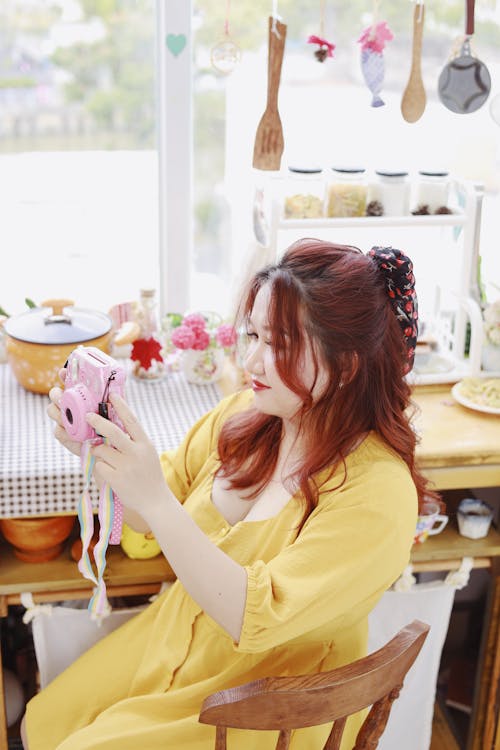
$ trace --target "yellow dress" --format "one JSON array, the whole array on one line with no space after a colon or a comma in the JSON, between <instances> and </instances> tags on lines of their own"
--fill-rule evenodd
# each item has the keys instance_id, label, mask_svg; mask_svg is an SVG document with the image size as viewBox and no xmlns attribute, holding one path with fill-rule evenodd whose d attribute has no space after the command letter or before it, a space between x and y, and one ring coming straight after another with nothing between
<instances>
[{"instance_id":1,"label":"yellow dress","mask_svg":"<svg viewBox=\"0 0 500 750\"><path fill-rule=\"evenodd\" d=\"M304 508L298 497L293 497L276 517L230 525L211 502L212 478L217 465L216 445L219 428L229 414L248 405L254 395L248 391L225 399L192 428L177 451L161 455L165 476L173 492L212 541L248 570L248 593L241 637L238 644L199 607L178 581L144 611L95 645L30 701L26 712L29 750L179 750L212 750L216 729L197 722L202 701L209 693L265 676L296 675L326 671L359 658L366 653L368 613L407 564L416 522L417 504L415 488L405 463L373 432L347 458L347 481L337 490L340 474L328 481L317 505L298 536L296 529ZM229 750L274 750L277 733L228 730ZM291 746L294 750L322 747L330 726L294 731ZM348 722L343 748L353 747L352 734L357 729L356 720Z\"/></svg>"}]
</instances>

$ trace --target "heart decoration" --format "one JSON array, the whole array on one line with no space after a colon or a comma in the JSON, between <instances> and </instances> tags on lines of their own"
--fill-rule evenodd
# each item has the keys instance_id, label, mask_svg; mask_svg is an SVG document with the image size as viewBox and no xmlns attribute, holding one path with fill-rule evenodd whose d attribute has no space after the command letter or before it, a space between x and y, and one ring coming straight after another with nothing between
<instances>
[{"instance_id":1,"label":"heart decoration","mask_svg":"<svg viewBox=\"0 0 500 750\"><path fill-rule=\"evenodd\" d=\"M181 54L185 47L187 42L186 36L183 34L177 34L169 33L166 37L166 45L169 51L176 57L177 57Z\"/></svg>"}]
</instances>

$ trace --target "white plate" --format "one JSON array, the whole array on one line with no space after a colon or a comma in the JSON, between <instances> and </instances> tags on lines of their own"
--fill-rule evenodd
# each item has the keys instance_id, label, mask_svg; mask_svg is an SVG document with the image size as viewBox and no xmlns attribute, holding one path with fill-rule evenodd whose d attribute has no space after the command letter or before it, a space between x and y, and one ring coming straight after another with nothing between
<instances>
[{"instance_id":1,"label":"white plate","mask_svg":"<svg viewBox=\"0 0 500 750\"><path fill-rule=\"evenodd\" d=\"M463 396L460 389L462 384L462 380L453 386L451 390L452 395L458 403L466 407L476 411L496 415L500 415L500 408L489 407L489 406L476 403Z\"/></svg>"}]
</instances>

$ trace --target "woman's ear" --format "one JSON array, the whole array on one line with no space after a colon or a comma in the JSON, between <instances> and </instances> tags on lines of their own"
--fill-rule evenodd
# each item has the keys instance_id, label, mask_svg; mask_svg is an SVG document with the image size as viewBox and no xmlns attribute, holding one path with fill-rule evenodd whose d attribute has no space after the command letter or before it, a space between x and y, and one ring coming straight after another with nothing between
<instances>
[{"instance_id":1,"label":"woman's ear","mask_svg":"<svg viewBox=\"0 0 500 750\"><path fill-rule=\"evenodd\" d=\"M345 355L345 363L342 374L342 381L343 385L349 384L355 377L358 371L359 367L359 358L357 352L353 352Z\"/></svg>"}]
</instances>

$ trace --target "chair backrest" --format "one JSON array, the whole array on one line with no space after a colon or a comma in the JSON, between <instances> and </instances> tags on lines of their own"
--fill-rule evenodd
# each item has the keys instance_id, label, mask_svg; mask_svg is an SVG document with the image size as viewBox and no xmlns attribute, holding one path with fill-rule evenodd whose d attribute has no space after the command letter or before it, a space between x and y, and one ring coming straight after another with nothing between
<instances>
[{"instance_id":1,"label":"chair backrest","mask_svg":"<svg viewBox=\"0 0 500 750\"><path fill-rule=\"evenodd\" d=\"M347 717L371 705L370 710L358 734L354 750L375 749L384 730L394 701L398 697L405 677L420 651L429 631L429 626L421 621L415 620L398 632L395 637L380 649L352 663L324 673L292 677L268 677L214 693L204 700L199 717L200 722L216 726L215 750L226 750L226 727L280 731L275 750L288 750L292 729L307 727L334 722L332 729L323 750L339 750Z\"/></svg>"}]
</instances>

